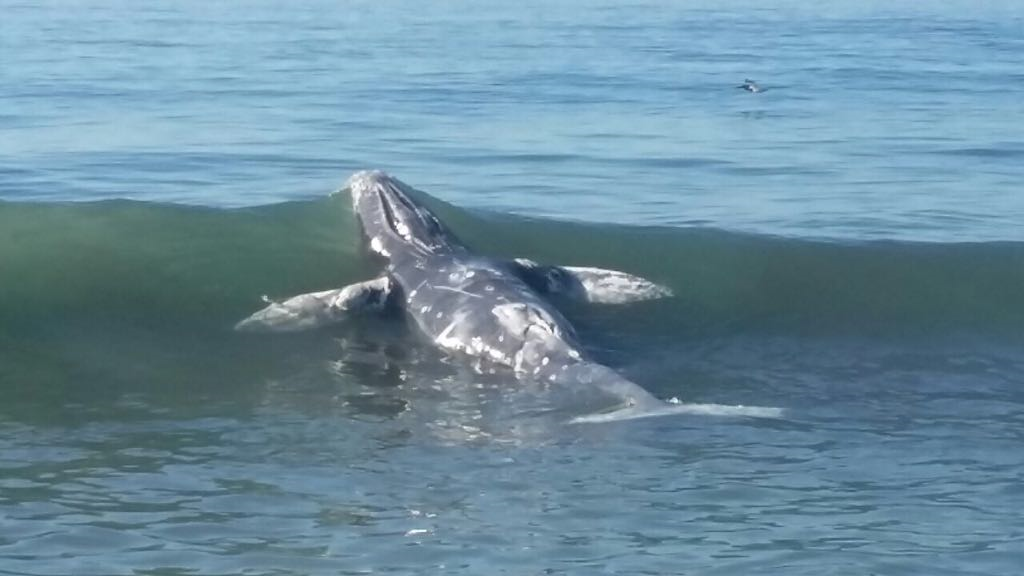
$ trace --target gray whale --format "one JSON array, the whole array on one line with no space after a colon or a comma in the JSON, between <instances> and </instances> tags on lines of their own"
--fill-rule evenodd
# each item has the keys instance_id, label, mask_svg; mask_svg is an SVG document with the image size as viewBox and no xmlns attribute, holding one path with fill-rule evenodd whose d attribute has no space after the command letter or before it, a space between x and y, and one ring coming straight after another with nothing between
<instances>
[{"instance_id":1,"label":"gray whale","mask_svg":"<svg viewBox=\"0 0 1024 576\"><path fill-rule=\"evenodd\" d=\"M377 170L354 173L348 182L355 211L371 250L387 262L381 277L336 289L299 295L280 302L274 302L238 323L235 329L250 331L291 331L311 329L339 322L355 314L374 313L396 308L403 310L422 334L443 351L470 359L478 370L492 371L496 365L512 369L518 379L535 381L563 392L602 396L608 400L599 412L574 419L582 423L678 413L728 413L730 409L752 415L765 415L752 408L665 403L611 369L587 357L572 326L553 304L552 294L589 302L618 304L672 296L669 288L624 272L596 268L542 265L526 259L505 260L479 255L461 243L433 213L410 197L405 184Z\"/></svg>"}]
</instances>

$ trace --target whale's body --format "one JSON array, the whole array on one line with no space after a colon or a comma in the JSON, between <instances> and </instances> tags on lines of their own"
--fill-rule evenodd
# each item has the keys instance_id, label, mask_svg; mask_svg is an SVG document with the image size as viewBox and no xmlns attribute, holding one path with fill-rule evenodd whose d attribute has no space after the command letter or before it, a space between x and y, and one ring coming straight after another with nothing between
<instances>
[{"instance_id":1,"label":"whale's body","mask_svg":"<svg viewBox=\"0 0 1024 576\"><path fill-rule=\"evenodd\" d=\"M406 311L421 331L443 349L468 355L507 366L519 372L545 377L557 366L579 361L582 355L572 327L552 305L539 296L504 263L485 258L446 255L433 255L410 262L403 258L397 259L388 267L388 274L403 290Z\"/></svg>"},{"instance_id":2,"label":"whale's body","mask_svg":"<svg viewBox=\"0 0 1024 576\"><path fill-rule=\"evenodd\" d=\"M301 295L271 304L238 324L239 329L282 331L306 329L341 321L352 314L367 310L402 309L422 334L441 350L470 359L478 370L494 372L496 367L511 368L519 380L528 380L572 394L578 391L593 399L595 393L606 400L596 421L695 410L662 402L636 384L588 357L568 320L557 309L550 298L553 294L594 302L618 303L665 297L672 293L666 288L627 273L591 268L545 266L526 260L507 260L478 255L461 243L434 214L411 198L405 185L381 172L359 172L348 180L355 211L371 250L387 262L380 278L334 290Z\"/></svg>"}]
</instances>

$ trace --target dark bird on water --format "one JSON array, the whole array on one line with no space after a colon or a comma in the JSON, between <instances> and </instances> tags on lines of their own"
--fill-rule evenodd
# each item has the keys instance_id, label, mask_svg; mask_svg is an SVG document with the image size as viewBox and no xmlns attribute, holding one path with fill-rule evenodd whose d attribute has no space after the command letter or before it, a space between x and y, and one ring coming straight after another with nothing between
<instances>
[{"instance_id":1,"label":"dark bird on water","mask_svg":"<svg viewBox=\"0 0 1024 576\"><path fill-rule=\"evenodd\" d=\"M752 93L757 93L762 92L766 89L761 88L754 80L749 79L745 79L743 83L736 87Z\"/></svg>"}]
</instances>

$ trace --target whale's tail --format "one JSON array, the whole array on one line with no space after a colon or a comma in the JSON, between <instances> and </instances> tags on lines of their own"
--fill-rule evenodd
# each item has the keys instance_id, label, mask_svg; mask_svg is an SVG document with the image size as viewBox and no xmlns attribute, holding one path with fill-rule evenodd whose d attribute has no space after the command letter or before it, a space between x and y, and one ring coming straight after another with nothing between
<instances>
[{"instance_id":1,"label":"whale's tail","mask_svg":"<svg viewBox=\"0 0 1024 576\"><path fill-rule=\"evenodd\" d=\"M571 419L570 423L598 423L676 415L695 415L741 417L778 418L783 414L782 408L753 406L698 403L684 403L674 398L667 402L657 398L633 382L624 378L609 368L599 364L587 362L581 362L564 371L566 375L575 380L578 384L589 385L614 398L621 399L620 403L612 405L608 409L577 416Z\"/></svg>"}]
</instances>

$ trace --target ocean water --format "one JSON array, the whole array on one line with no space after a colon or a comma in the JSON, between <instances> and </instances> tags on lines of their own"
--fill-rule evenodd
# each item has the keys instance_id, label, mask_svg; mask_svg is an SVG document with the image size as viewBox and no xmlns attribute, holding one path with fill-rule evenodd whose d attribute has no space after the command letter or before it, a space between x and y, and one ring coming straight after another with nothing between
<instances>
[{"instance_id":1,"label":"ocean water","mask_svg":"<svg viewBox=\"0 0 1024 576\"><path fill-rule=\"evenodd\" d=\"M1009 575L1024 569L1024 106L1024 5L1017 2L634 2L234 2L0 2L0 574L749 574ZM345 193L332 196L353 170L383 168L414 187L467 244L487 254L626 270L671 286L674 298L626 306L569 306L565 311L592 355L664 399L781 408L777 419L691 415L594 425L535 414L535 401L509 373L485 376L427 346L400 322L365 320L319 332L272 336L235 333L232 324L261 306L260 298L331 288L373 276ZM767 89L754 95L736 88L747 77Z\"/></svg>"}]
</instances>

